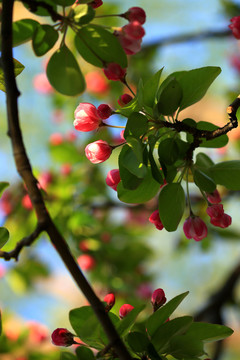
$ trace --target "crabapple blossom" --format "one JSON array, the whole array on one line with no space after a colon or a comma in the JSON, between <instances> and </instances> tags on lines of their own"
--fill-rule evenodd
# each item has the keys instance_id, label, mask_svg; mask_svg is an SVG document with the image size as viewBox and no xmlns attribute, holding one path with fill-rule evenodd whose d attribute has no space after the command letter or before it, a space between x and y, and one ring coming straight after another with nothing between
<instances>
[{"instance_id":1,"label":"crabapple blossom","mask_svg":"<svg viewBox=\"0 0 240 360\"><path fill-rule=\"evenodd\" d=\"M165 293L163 289L159 288L152 293L151 301L153 308L154 312L164 304L165 304L166 300Z\"/></svg>"},{"instance_id":2,"label":"crabapple blossom","mask_svg":"<svg viewBox=\"0 0 240 360\"><path fill-rule=\"evenodd\" d=\"M240 39L240 16L236 16L229 20L233 23L228 26L232 31L233 34L236 39Z\"/></svg>"},{"instance_id":3,"label":"crabapple blossom","mask_svg":"<svg viewBox=\"0 0 240 360\"><path fill-rule=\"evenodd\" d=\"M49 139L49 143L53 146L57 146L63 143L63 135L60 133L54 133L50 135Z\"/></svg>"},{"instance_id":4,"label":"crabapple blossom","mask_svg":"<svg viewBox=\"0 0 240 360\"><path fill-rule=\"evenodd\" d=\"M99 7L103 4L103 1L101 0L94 0L88 4L91 5L93 9L95 9Z\"/></svg>"},{"instance_id":5,"label":"crabapple blossom","mask_svg":"<svg viewBox=\"0 0 240 360\"><path fill-rule=\"evenodd\" d=\"M118 81L123 81L125 77L126 73L126 69L122 68L119 64L115 63L108 63L106 67L103 70L105 75L109 80Z\"/></svg>"},{"instance_id":6,"label":"crabapple blossom","mask_svg":"<svg viewBox=\"0 0 240 360\"><path fill-rule=\"evenodd\" d=\"M221 202L222 200L220 195L217 189L216 189L211 193L206 193L207 197L207 200L212 204L217 204Z\"/></svg>"},{"instance_id":7,"label":"crabapple blossom","mask_svg":"<svg viewBox=\"0 0 240 360\"><path fill-rule=\"evenodd\" d=\"M128 38L136 40L143 39L141 38L145 35L145 31L144 29L138 21L133 21L126 25L122 28L123 33L125 33Z\"/></svg>"},{"instance_id":8,"label":"crabapple blossom","mask_svg":"<svg viewBox=\"0 0 240 360\"><path fill-rule=\"evenodd\" d=\"M28 194L26 194L22 199L22 206L27 210L32 210L33 208L33 206L30 198Z\"/></svg>"},{"instance_id":9,"label":"crabapple blossom","mask_svg":"<svg viewBox=\"0 0 240 360\"><path fill-rule=\"evenodd\" d=\"M125 34L121 32L122 33L117 34L119 40L122 47L124 51L127 55L132 55L138 53L141 49L141 47L142 39L134 39L129 37Z\"/></svg>"},{"instance_id":10,"label":"crabapple blossom","mask_svg":"<svg viewBox=\"0 0 240 360\"><path fill-rule=\"evenodd\" d=\"M124 94L120 96L118 100L118 104L122 107L123 107L130 102L133 98L131 95L127 94Z\"/></svg>"},{"instance_id":11,"label":"crabapple blossom","mask_svg":"<svg viewBox=\"0 0 240 360\"><path fill-rule=\"evenodd\" d=\"M99 128L100 124L102 121L95 106L93 104L87 103L80 103L77 107L74 113L74 121L73 123L76 130L84 132L95 130Z\"/></svg>"},{"instance_id":12,"label":"crabapple blossom","mask_svg":"<svg viewBox=\"0 0 240 360\"><path fill-rule=\"evenodd\" d=\"M210 222L211 222L212 225L222 228L226 228L231 225L232 221L231 215L230 217L229 215L224 213L221 217L217 218L211 218Z\"/></svg>"},{"instance_id":13,"label":"crabapple blossom","mask_svg":"<svg viewBox=\"0 0 240 360\"><path fill-rule=\"evenodd\" d=\"M119 169L113 169L108 172L106 179L106 184L114 190L117 191L117 187L120 181L121 181Z\"/></svg>"},{"instance_id":14,"label":"crabapple blossom","mask_svg":"<svg viewBox=\"0 0 240 360\"><path fill-rule=\"evenodd\" d=\"M121 306L119 310L119 317L122 319L127 316L127 314L133 310L135 308L131 305L129 304L125 304Z\"/></svg>"},{"instance_id":15,"label":"crabapple blossom","mask_svg":"<svg viewBox=\"0 0 240 360\"><path fill-rule=\"evenodd\" d=\"M140 7L132 7L122 16L124 17L131 22L134 21L138 21L140 24L144 24L146 20L146 14L144 10Z\"/></svg>"},{"instance_id":16,"label":"crabapple blossom","mask_svg":"<svg viewBox=\"0 0 240 360\"><path fill-rule=\"evenodd\" d=\"M103 95L107 93L110 89L109 83L107 81L102 72L96 71L92 71L88 73L87 73L85 77L87 90L92 93L98 95Z\"/></svg>"},{"instance_id":17,"label":"crabapple blossom","mask_svg":"<svg viewBox=\"0 0 240 360\"><path fill-rule=\"evenodd\" d=\"M63 346L67 347L70 346L75 343L74 339L74 335L65 328L58 328L54 330L51 336L52 340L52 343L57 346Z\"/></svg>"},{"instance_id":18,"label":"crabapple blossom","mask_svg":"<svg viewBox=\"0 0 240 360\"><path fill-rule=\"evenodd\" d=\"M158 230L162 230L164 227L160 219L159 215L159 211L157 210L155 210L151 215L149 218L149 221L155 225L155 226Z\"/></svg>"},{"instance_id":19,"label":"crabapple blossom","mask_svg":"<svg viewBox=\"0 0 240 360\"><path fill-rule=\"evenodd\" d=\"M103 301L106 302L106 306L105 308L106 312L110 311L113 306L114 306L115 302L115 297L113 293L110 293L105 296Z\"/></svg>"},{"instance_id":20,"label":"crabapple blossom","mask_svg":"<svg viewBox=\"0 0 240 360\"><path fill-rule=\"evenodd\" d=\"M218 218L222 217L223 213L224 215L223 205L221 204L214 204L210 206L209 206L206 211L207 213L210 217L211 218Z\"/></svg>"},{"instance_id":21,"label":"crabapple blossom","mask_svg":"<svg viewBox=\"0 0 240 360\"><path fill-rule=\"evenodd\" d=\"M94 258L90 255L86 254L81 254L77 259L77 261L81 269L86 271L91 270L96 266L96 262Z\"/></svg>"},{"instance_id":22,"label":"crabapple blossom","mask_svg":"<svg viewBox=\"0 0 240 360\"><path fill-rule=\"evenodd\" d=\"M100 118L104 120L109 118L112 114L113 112L109 105L105 104L102 104L97 108L97 112L100 117Z\"/></svg>"},{"instance_id":23,"label":"crabapple blossom","mask_svg":"<svg viewBox=\"0 0 240 360\"><path fill-rule=\"evenodd\" d=\"M208 233L208 230L206 225L202 219L200 217L196 216L189 216L185 221L183 226L183 230L185 234L185 236L189 239L193 238L195 241L199 241L206 237Z\"/></svg>"},{"instance_id":24,"label":"crabapple blossom","mask_svg":"<svg viewBox=\"0 0 240 360\"><path fill-rule=\"evenodd\" d=\"M103 162L107 160L110 156L112 152L112 148L106 141L100 140L98 140L94 142L87 145L85 149L85 153L87 158L94 164L102 163Z\"/></svg>"}]
</instances>

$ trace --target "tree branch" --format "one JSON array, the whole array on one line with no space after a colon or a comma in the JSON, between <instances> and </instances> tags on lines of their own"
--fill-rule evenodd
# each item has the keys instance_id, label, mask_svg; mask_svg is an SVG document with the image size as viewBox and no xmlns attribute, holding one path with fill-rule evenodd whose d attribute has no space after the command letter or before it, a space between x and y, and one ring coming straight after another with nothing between
<instances>
[{"instance_id":1,"label":"tree branch","mask_svg":"<svg viewBox=\"0 0 240 360\"><path fill-rule=\"evenodd\" d=\"M130 360L132 359L111 321L102 303L97 296L86 279L72 255L66 242L54 224L47 210L41 193L37 185L37 181L33 174L30 162L27 155L23 141L19 120L18 109L18 97L20 94L17 87L14 74L14 69L12 51L12 16L14 0L2 0L2 61L6 88L7 106L8 128L8 135L10 136L14 158L17 170L19 174L22 178L26 186L35 211L38 219L38 222L47 233L52 243L55 247L61 258L80 289L86 297L93 309L99 321L107 334L110 344L112 344L120 360Z\"/></svg>"}]
</instances>

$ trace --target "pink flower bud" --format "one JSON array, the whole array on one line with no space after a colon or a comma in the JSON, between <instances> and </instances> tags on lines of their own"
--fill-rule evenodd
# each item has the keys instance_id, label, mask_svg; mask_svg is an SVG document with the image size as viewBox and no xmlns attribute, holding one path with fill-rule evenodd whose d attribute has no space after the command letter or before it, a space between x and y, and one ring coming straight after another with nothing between
<instances>
[{"instance_id":1,"label":"pink flower bud","mask_svg":"<svg viewBox=\"0 0 240 360\"><path fill-rule=\"evenodd\" d=\"M95 9L99 7L103 4L103 1L101 0L95 0L89 3L89 5L91 5L93 9Z\"/></svg>"},{"instance_id":2,"label":"pink flower bud","mask_svg":"<svg viewBox=\"0 0 240 360\"><path fill-rule=\"evenodd\" d=\"M106 68L103 69L104 73L109 80L118 81L123 81L125 77L126 73L126 69L123 69L119 64L115 63L109 63Z\"/></svg>"},{"instance_id":3,"label":"pink flower bud","mask_svg":"<svg viewBox=\"0 0 240 360\"><path fill-rule=\"evenodd\" d=\"M221 204L216 204L209 206L206 211L208 215L212 218L215 218L219 219L224 214L223 205Z\"/></svg>"},{"instance_id":4,"label":"pink flower bud","mask_svg":"<svg viewBox=\"0 0 240 360\"><path fill-rule=\"evenodd\" d=\"M128 37L132 39L136 40L143 39L141 38L145 35L145 31L144 29L138 21L133 21L123 27L122 30L126 35Z\"/></svg>"},{"instance_id":5,"label":"pink flower bud","mask_svg":"<svg viewBox=\"0 0 240 360\"><path fill-rule=\"evenodd\" d=\"M124 51L127 55L132 55L138 53L141 49L142 39L134 39L127 36L123 33L119 33L117 36Z\"/></svg>"},{"instance_id":6,"label":"pink flower bud","mask_svg":"<svg viewBox=\"0 0 240 360\"><path fill-rule=\"evenodd\" d=\"M159 215L159 211L157 210L155 210L151 215L149 218L149 221L155 225L155 226L158 230L162 230L164 227L160 219Z\"/></svg>"},{"instance_id":7,"label":"pink flower bud","mask_svg":"<svg viewBox=\"0 0 240 360\"><path fill-rule=\"evenodd\" d=\"M183 230L185 234L185 236L189 239L193 238L195 241L199 241L206 237L208 233L207 227L203 220L199 217L195 216L191 216L185 220L183 227Z\"/></svg>"},{"instance_id":8,"label":"pink flower bud","mask_svg":"<svg viewBox=\"0 0 240 360\"><path fill-rule=\"evenodd\" d=\"M53 146L57 146L63 143L63 135L60 133L54 133L50 135L49 139L49 143Z\"/></svg>"},{"instance_id":9,"label":"pink flower bud","mask_svg":"<svg viewBox=\"0 0 240 360\"><path fill-rule=\"evenodd\" d=\"M85 149L85 153L87 158L94 164L102 163L103 162L107 160L110 156L112 152L112 148L106 141L100 140L98 140L94 142L87 145Z\"/></svg>"},{"instance_id":10,"label":"pink flower bud","mask_svg":"<svg viewBox=\"0 0 240 360\"><path fill-rule=\"evenodd\" d=\"M127 316L127 314L133 310L135 308L131 305L129 304L125 304L121 306L119 310L119 317L122 319Z\"/></svg>"},{"instance_id":11,"label":"pink flower bud","mask_svg":"<svg viewBox=\"0 0 240 360\"><path fill-rule=\"evenodd\" d=\"M96 266L96 262L94 258L90 255L86 254L81 254L77 259L77 261L81 269L87 271L91 270Z\"/></svg>"},{"instance_id":12,"label":"pink flower bud","mask_svg":"<svg viewBox=\"0 0 240 360\"><path fill-rule=\"evenodd\" d=\"M97 95L103 95L107 93L110 89L109 83L107 81L104 75L99 71L93 71L88 73L87 73L85 77L87 89L90 92Z\"/></svg>"},{"instance_id":13,"label":"pink flower bud","mask_svg":"<svg viewBox=\"0 0 240 360\"><path fill-rule=\"evenodd\" d=\"M224 213L221 217L217 218L211 218L210 222L211 222L212 225L222 228L226 228L231 225L232 221L231 215L230 217L229 215Z\"/></svg>"},{"instance_id":14,"label":"pink flower bud","mask_svg":"<svg viewBox=\"0 0 240 360\"><path fill-rule=\"evenodd\" d=\"M57 346L63 346L67 347L70 346L75 343L74 339L74 335L66 329L64 328L58 328L54 330L51 336L52 340L52 343Z\"/></svg>"},{"instance_id":15,"label":"pink flower bud","mask_svg":"<svg viewBox=\"0 0 240 360\"><path fill-rule=\"evenodd\" d=\"M74 113L74 119L75 119L73 123L76 130L86 132L94 130L96 130L99 126L101 122L101 118L100 118L96 108L93 104L87 103L80 103L76 109Z\"/></svg>"},{"instance_id":16,"label":"pink flower bud","mask_svg":"<svg viewBox=\"0 0 240 360\"><path fill-rule=\"evenodd\" d=\"M140 24L144 24L146 20L146 16L145 12L142 8L138 7L132 7L125 13L123 17L124 17L130 21L130 22L134 21L138 21Z\"/></svg>"},{"instance_id":17,"label":"pink flower bud","mask_svg":"<svg viewBox=\"0 0 240 360\"><path fill-rule=\"evenodd\" d=\"M27 210L32 210L33 208L31 200L28 194L26 194L22 199L22 206Z\"/></svg>"},{"instance_id":18,"label":"pink flower bud","mask_svg":"<svg viewBox=\"0 0 240 360\"><path fill-rule=\"evenodd\" d=\"M206 193L207 197L207 199L210 203L215 204L217 204L221 202L222 200L220 195L217 189L216 189L211 193Z\"/></svg>"},{"instance_id":19,"label":"pink flower bud","mask_svg":"<svg viewBox=\"0 0 240 360\"><path fill-rule=\"evenodd\" d=\"M109 105L105 104L101 104L97 109L97 112L100 118L104 120L109 118L112 114L113 112Z\"/></svg>"},{"instance_id":20,"label":"pink flower bud","mask_svg":"<svg viewBox=\"0 0 240 360\"><path fill-rule=\"evenodd\" d=\"M120 96L118 100L118 104L122 107L123 107L130 102L133 98L131 95L127 94L124 94Z\"/></svg>"},{"instance_id":21,"label":"pink flower bud","mask_svg":"<svg viewBox=\"0 0 240 360\"><path fill-rule=\"evenodd\" d=\"M233 34L236 39L240 39L240 16L236 16L229 20L233 23L229 25L229 27L232 31Z\"/></svg>"},{"instance_id":22,"label":"pink flower bud","mask_svg":"<svg viewBox=\"0 0 240 360\"><path fill-rule=\"evenodd\" d=\"M165 304L166 300L165 294L163 290L164 289L159 288L154 291L151 298L151 302L153 307L154 312L164 304Z\"/></svg>"},{"instance_id":23,"label":"pink flower bud","mask_svg":"<svg viewBox=\"0 0 240 360\"><path fill-rule=\"evenodd\" d=\"M117 191L117 187L120 181L121 181L119 169L113 169L108 172L106 179L106 184L114 190Z\"/></svg>"},{"instance_id":24,"label":"pink flower bud","mask_svg":"<svg viewBox=\"0 0 240 360\"><path fill-rule=\"evenodd\" d=\"M109 293L111 294L107 294L104 298L104 302L106 302L106 306L105 308L106 312L110 311L113 306L114 306L115 302L115 297L113 293Z\"/></svg>"}]
</instances>

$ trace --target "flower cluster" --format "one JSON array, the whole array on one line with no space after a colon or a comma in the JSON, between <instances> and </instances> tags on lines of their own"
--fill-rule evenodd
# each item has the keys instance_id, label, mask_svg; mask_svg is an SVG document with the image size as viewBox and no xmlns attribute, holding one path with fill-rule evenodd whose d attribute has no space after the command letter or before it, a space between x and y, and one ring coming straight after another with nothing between
<instances>
[{"instance_id":1,"label":"flower cluster","mask_svg":"<svg viewBox=\"0 0 240 360\"><path fill-rule=\"evenodd\" d=\"M236 16L231 19L230 20L232 24L229 25L229 27L232 31L233 34L236 39L240 39L240 16Z\"/></svg>"}]
</instances>

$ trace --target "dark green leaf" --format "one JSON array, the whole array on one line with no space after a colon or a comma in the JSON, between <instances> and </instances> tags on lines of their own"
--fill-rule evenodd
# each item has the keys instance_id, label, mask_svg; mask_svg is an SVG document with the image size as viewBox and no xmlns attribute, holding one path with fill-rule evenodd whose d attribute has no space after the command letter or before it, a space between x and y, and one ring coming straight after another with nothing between
<instances>
[{"instance_id":1,"label":"dark green leaf","mask_svg":"<svg viewBox=\"0 0 240 360\"><path fill-rule=\"evenodd\" d=\"M175 162L178 158L178 147L175 139L173 138L168 138L160 142L158 149L159 159L161 164L163 163L167 165L171 165L175 163Z\"/></svg>"},{"instance_id":2,"label":"dark green leaf","mask_svg":"<svg viewBox=\"0 0 240 360\"><path fill-rule=\"evenodd\" d=\"M79 5L74 8L72 17L73 17L75 23L79 25L83 25L88 23L94 18L95 12L92 7L86 4L82 5Z\"/></svg>"},{"instance_id":3,"label":"dark green leaf","mask_svg":"<svg viewBox=\"0 0 240 360\"><path fill-rule=\"evenodd\" d=\"M121 108L116 110L115 113L123 115L125 117L129 117L133 112L137 112L141 109L139 105L138 100L139 99L135 98L129 102L126 106L122 107Z\"/></svg>"},{"instance_id":4,"label":"dark green leaf","mask_svg":"<svg viewBox=\"0 0 240 360\"><path fill-rule=\"evenodd\" d=\"M148 338L145 334L138 332L130 332L127 336L127 341L129 345L134 352L142 352L146 351L147 347L148 346L150 342Z\"/></svg>"},{"instance_id":5,"label":"dark green leaf","mask_svg":"<svg viewBox=\"0 0 240 360\"><path fill-rule=\"evenodd\" d=\"M131 173L139 178L144 178L146 174L147 170L146 166L144 165L142 161L139 161L133 148L128 146L128 150L126 151L122 157L121 162L122 160L122 165Z\"/></svg>"},{"instance_id":6,"label":"dark green leaf","mask_svg":"<svg viewBox=\"0 0 240 360\"><path fill-rule=\"evenodd\" d=\"M48 79L51 85L59 92L64 95L73 96L79 95L81 93L85 90L85 81L78 64L72 52L68 49L66 45L63 45L60 49L55 52L50 59L47 68L47 73Z\"/></svg>"},{"instance_id":7,"label":"dark green leaf","mask_svg":"<svg viewBox=\"0 0 240 360\"><path fill-rule=\"evenodd\" d=\"M181 219L183 215L185 207L185 194L181 184L177 183L171 183L163 187L159 195L159 212L160 218L164 226L167 231L174 231L176 230Z\"/></svg>"},{"instance_id":8,"label":"dark green leaf","mask_svg":"<svg viewBox=\"0 0 240 360\"><path fill-rule=\"evenodd\" d=\"M137 112L134 112L129 116L124 133L125 140L129 135L132 136L137 137L137 138L144 134L145 134L148 129L148 120L146 116L142 114Z\"/></svg>"},{"instance_id":9,"label":"dark green leaf","mask_svg":"<svg viewBox=\"0 0 240 360\"><path fill-rule=\"evenodd\" d=\"M195 184L200 188L200 189L209 193L211 193L216 189L216 185L212 178L202 171L195 168L194 167L193 176Z\"/></svg>"},{"instance_id":10,"label":"dark green leaf","mask_svg":"<svg viewBox=\"0 0 240 360\"><path fill-rule=\"evenodd\" d=\"M33 35L32 42L33 49L35 53L36 56L41 56L47 53L54 45L58 39L58 31L55 30L52 26L48 25L41 25L39 24L36 28Z\"/></svg>"},{"instance_id":11,"label":"dark green leaf","mask_svg":"<svg viewBox=\"0 0 240 360\"><path fill-rule=\"evenodd\" d=\"M182 317L176 318L161 325L154 334L155 335L151 336L151 341L158 352L164 353L170 341L174 336L184 334L193 322L193 318L190 316L184 316Z\"/></svg>"},{"instance_id":12,"label":"dark green leaf","mask_svg":"<svg viewBox=\"0 0 240 360\"><path fill-rule=\"evenodd\" d=\"M232 335L233 331L233 330L226 326L215 324L206 323L198 322L193 322L187 332L187 334L191 334L192 335L197 339L207 342L217 341L223 339Z\"/></svg>"},{"instance_id":13,"label":"dark green leaf","mask_svg":"<svg viewBox=\"0 0 240 360\"><path fill-rule=\"evenodd\" d=\"M34 10L32 12L37 15L40 16L49 16L49 14L48 10L40 6L36 7L37 9L36 11L35 9L35 5L33 8ZM56 12L57 8L56 3L61 0L44 0L44 2L51 6L53 10L55 10ZM23 2L24 6L31 11L31 7L30 9L29 5L25 4L23 0ZM34 5L42 1L40 0L35 0L34 3L35 3Z\"/></svg>"},{"instance_id":14,"label":"dark green leaf","mask_svg":"<svg viewBox=\"0 0 240 360\"><path fill-rule=\"evenodd\" d=\"M127 145L125 145L123 146L118 159L120 175L121 180L125 189L133 190L137 188L141 182L143 180L136 176L125 167L125 161L127 154L128 150L129 152L129 146Z\"/></svg>"},{"instance_id":15,"label":"dark green leaf","mask_svg":"<svg viewBox=\"0 0 240 360\"><path fill-rule=\"evenodd\" d=\"M159 167L156 164L155 160L151 151L151 149L150 149L148 154L149 156L149 160L150 162L152 175L154 179L158 182L160 183L158 184L163 184L164 180L163 182L163 177Z\"/></svg>"},{"instance_id":16,"label":"dark green leaf","mask_svg":"<svg viewBox=\"0 0 240 360\"><path fill-rule=\"evenodd\" d=\"M32 39L34 31L39 24L37 21L30 19L22 19L24 20L20 20L13 23L13 47L19 46L20 45Z\"/></svg>"},{"instance_id":17,"label":"dark green leaf","mask_svg":"<svg viewBox=\"0 0 240 360\"><path fill-rule=\"evenodd\" d=\"M9 231L4 227L0 227L0 249L6 244L9 238Z\"/></svg>"},{"instance_id":18,"label":"dark green leaf","mask_svg":"<svg viewBox=\"0 0 240 360\"><path fill-rule=\"evenodd\" d=\"M196 157L196 160L195 165L199 168L207 169L211 166L215 164L214 163L205 153L198 153Z\"/></svg>"},{"instance_id":19,"label":"dark green leaf","mask_svg":"<svg viewBox=\"0 0 240 360\"><path fill-rule=\"evenodd\" d=\"M95 357L91 349L88 348L84 346L78 346L76 349L76 353L78 360L95 360Z\"/></svg>"},{"instance_id":20,"label":"dark green leaf","mask_svg":"<svg viewBox=\"0 0 240 360\"><path fill-rule=\"evenodd\" d=\"M178 359L182 359L196 357L204 355L203 344L204 343L192 334L192 335L185 334L187 335L182 335L173 337L170 342L167 352L173 356Z\"/></svg>"},{"instance_id":21,"label":"dark green leaf","mask_svg":"<svg viewBox=\"0 0 240 360\"><path fill-rule=\"evenodd\" d=\"M122 182L120 182L117 189L118 193L118 197L122 202L131 203L143 203L148 201L154 197L158 191L159 189L159 183L154 180L151 173L151 171L148 167L147 172L147 173L143 180L140 184L135 190L131 190L125 189Z\"/></svg>"},{"instance_id":22,"label":"dark green leaf","mask_svg":"<svg viewBox=\"0 0 240 360\"><path fill-rule=\"evenodd\" d=\"M117 325L116 328L120 336L122 337L126 335L133 325L136 319L140 312L144 309L145 305L141 305L134 307L134 309L129 312Z\"/></svg>"},{"instance_id":23,"label":"dark green leaf","mask_svg":"<svg viewBox=\"0 0 240 360\"><path fill-rule=\"evenodd\" d=\"M161 69L151 77L148 79L144 85L143 94L143 103L151 108L155 105L156 99L156 95L159 88L161 75L162 73L163 68Z\"/></svg>"},{"instance_id":24,"label":"dark green leaf","mask_svg":"<svg viewBox=\"0 0 240 360\"><path fill-rule=\"evenodd\" d=\"M73 0L51 0L58 5L63 6L69 6L73 5L75 1ZM84 2L81 0L79 1L79 5L80 4ZM85 2L89 2L92 0L89 0Z\"/></svg>"},{"instance_id":25,"label":"dark green leaf","mask_svg":"<svg viewBox=\"0 0 240 360\"><path fill-rule=\"evenodd\" d=\"M159 326L163 324L176 309L179 305L189 293L190 292L186 292L179 295L178 295L169 301L150 316L148 320L146 325L148 334L151 336L153 336L159 327Z\"/></svg>"},{"instance_id":26,"label":"dark green leaf","mask_svg":"<svg viewBox=\"0 0 240 360\"><path fill-rule=\"evenodd\" d=\"M233 160L231 161L227 161L216 164L209 168L209 172L211 177L213 178L216 183L224 186L230 190L240 190L240 161L238 160Z\"/></svg>"},{"instance_id":27,"label":"dark green leaf","mask_svg":"<svg viewBox=\"0 0 240 360\"><path fill-rule=\"evenodd\" d=\"M105 63L109 63L113 62L119 64L123 68L127 67L127 58L125 53L123 49L120 44L119 40L111 33L100 26L96 25L87 25L78 30L75 39L75 44L78 51L83 58L88 62L98 67L103 68Z\"/></svg>"},{"instance_id":28,"label":"dark green leaf","mask_svg":"<svg viewBox=\"0 0 240 360\"><path fill-rule=\"evenodd\" d=\"M10 185L8 182L0 182L0 196L5 189L6 188Z\"/></svg>"},{"instance_id":29,"label":"dark green leaf","mask_svg":"<svg viewBox=\"0 0 240 360\"><path fill-rule=\"evenodd\" d=\"M187 71L176 72L172 74L178 81L183 91L183 96L181 100L180 107L180 111L195 103L201 100L216 77L220 74L221 70L219 67L208 66L204 67Z\"/></svg>"},{"instance_id":30,"label":"dark green leaf","mask_svg":"<svg viewBox=\"0 0 240 360\"><path fill-rule=\"evenodd\" d=\"M21 64L18 60L14 59L13 58L14 65L14 69L15 77L17 76L24 70L25 66ZM4 92L6 91L5 84L4 75L1 63L1 58L0 61L0 90L4 91Z\"/></svg>"},{"instance_id":31,"label":"dark green leaf","mask_svg":"<svg viewBox=\"0 0 240 360\"><path fill-rule=\"evenodd\" d=\"M60 356L60 360L77 360L76 356L73 354L69 352L61 352Z\"/></svg>"},{"instance_id":32,"label":"dark green leaf","mask_svg":"<svg viewBox=\"0 0 240 360\"><path fill-rule=\"evenodd\" d=\"M172 115L176 111L180 104L182 97L182 90L181 86L178 81L174 78L170 79L169 80L169 81L164 88L162 88L158 98L159 98L157 105L158 110L159 114L166 115Z\"/></svg>"}]
</instances>

